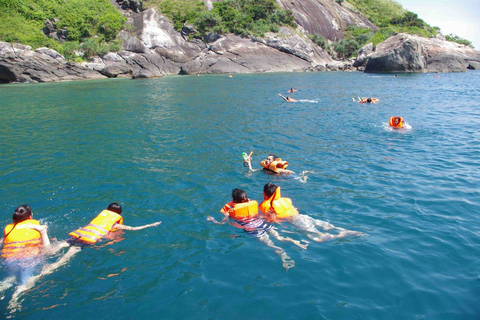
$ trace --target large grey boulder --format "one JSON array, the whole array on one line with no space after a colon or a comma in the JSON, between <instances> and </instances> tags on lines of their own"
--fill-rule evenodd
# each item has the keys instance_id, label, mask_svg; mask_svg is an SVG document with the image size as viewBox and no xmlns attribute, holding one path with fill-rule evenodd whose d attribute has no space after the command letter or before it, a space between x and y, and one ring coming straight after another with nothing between
<instances>
[{"instance_id":1,"label":"large grey boulder","mask_svg":"<svg viewBox=\"0 0 480 320\"><path fill-rule=\"evenodd\" d=\"M79 65L67 62L63 57L55 51L47 48L40 48L34 51L28 46L0 42L0 82L6 83L13 82L48 82L70 80L101 79L106 77L96 71L86 68Z\"/></svg>"},{"instance_id":2,"label":"large grey boulder","mask_svg":"<svg viewBox=\"0 0 480 320\"><path fill-rule=\"evenodd\" d=\"M480 62L480 53L467 46L435 38L428 39L417 36L405 34L400 34L391 37L377 46L375 52L369 55L365 68L365 72L375 73L388 72L459 72L465 71L471 62Z\"/></svg>"},{"instance_id":3,"label":"large grey boulder","mask_svg":"<svg viewBox=\"0 0 480 320\"><path fill-rule=\"evenodd\" d=\"M365 66L366 64L368 55L369 55L374 52L374 48L373 43L370 42L361 48L357 53L357 57L353 65L355 67Z\"/></svg>"}]
</instances>

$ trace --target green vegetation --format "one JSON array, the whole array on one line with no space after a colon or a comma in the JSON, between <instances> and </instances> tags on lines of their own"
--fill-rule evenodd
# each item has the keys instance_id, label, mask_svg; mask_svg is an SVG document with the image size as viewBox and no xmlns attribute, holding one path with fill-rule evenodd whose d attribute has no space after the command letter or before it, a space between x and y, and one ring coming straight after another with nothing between
<instances>
[{"instance_id":1,"label":"green vegetation","mask_svg":"<svg viewBox=\"0 0 480 320\"><path fill-rule=\"evenodd\" d=\"M277 32L281 26L295 26L294 18L291 12L280 9L274 0L229 0L214 3L212 11L207 11L202 2L194 0L152 0L147 3L148 6L155 5L161 10L163 14L172 19L176 29L180 29L184 22L193 24L198 31L197 37L201 37L205 34L210 32L223 34L228 33L232 33L244 36L254 35L255 36L262 36L268 31Z\"/></svg>"},{"instance_id":2,"label":"green vegetation","mask_svg":"<svg viewBox=\"0 0 480 320\"><path fill-rule=\"evenodd\" d=\"M446 35L446 40L454 42L468 46L474 48L474 47L471 42L471 41L464 39L456 35L452 34L448 35Z\"/></svg>"},{"instance_id":3,"label":"green vegetation","mask_svg":"<svg viewBox=\"0 0 480 320\"><path fill-rule=\"evenodd\" d=\"M0 20L2 24L0 31L0 41L17 42L29 45L35 48L44 46L49 47L67 55L73 52L72 47L77 47L76 51L88 48L97 48L99 54L106 48L112 49L119 48L118 43L114 41L118 33L123 27L126 20L116 8L107 0L17 0L1 0L0 5ZM45 36L42 31L46 18L54 23L56 29L59 30L65 27L68 31L68 41L62 44ZM85 57L92 55L91 51L85 52ZM93 46L94 41L97 45Z\"/></svg>"},{"instance_id":4,"label":"green vegetation","mask_svg":"<svg viewBox=\"0 0 480 320\"><path fill-rule=\"evenodd\" d=\"M348 58L354 56L361 47L370 42L375 46L382 42L395 33L406 33L426 37L434 36L439 32L439 28L430 26L421 19L415 13L405 10L401 5L394 1L390 0L349 0L347 1L355 7L357 11L361 13L381 29L375 32L369 29L365 29L357 27L349 27L344 33L344 39L332 45L336 52L338 58Z\"/></svg>"}]
</instances>

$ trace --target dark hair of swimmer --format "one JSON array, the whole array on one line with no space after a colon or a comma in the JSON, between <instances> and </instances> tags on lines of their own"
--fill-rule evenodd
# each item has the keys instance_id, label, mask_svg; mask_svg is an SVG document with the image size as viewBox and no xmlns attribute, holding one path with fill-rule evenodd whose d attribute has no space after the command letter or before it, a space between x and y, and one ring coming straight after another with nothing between
<instances>
[{"instance_id":1,"label":"dark hair of swimmer","mask_svg":"<svg viewBox=\"0 0 480 320\"><path fill-rule=\"evenodd\" d=\"M264 194L268 197L271 197L274 193L278 186L270 182L265 185L263 190Z\"/></svg>"},{"instance_id":2,"label":"dark hair of swimmer","mask_svg":"<svg viewBox=\"0 0 480 320\"><path fill-rule=\"evenodd\" d=\"M19 206L15 211L12 218L14 223L19 223L28 219L32 216L32 212L30 207L26 204L25 205Z\"/></svg>"},{"instance_id":3,"label":"dark hair of swimmer","mask_svg":"<svg viewBox=\"0 0 480 320\"><path fill-rule=\"evenodd\" d=\"M277 159L277 156L273 154L269 154L268 157L271 157L269 156L273 157L274 160Z\"/></svg>"},{"instance_id":4,"label":"dark hair of swimmer","mask_svg":"<svg viewBox=\"0 0 480 320\"><path fill-rule=\"evenodd\" d=\"M112 203L108 206L107 210L117 213L117 214L121 215L122 211L122 207L117 203Z\"/></svg>"},{"instance_id":5,"label":"dark hair of swimmer","mask_svg":"<svg viewBox=\"0 0 480 320\"><path fill-rule=\"evenodd\" d=\"M237 188L236 188L232 190L232 202L235 203L241 203L246 202L249 200L245 191Z\"/></svg>"},{"instance_id":6,"label":"dark hair of swimmer","mask_svg":"<svg viewBox=\"0 0 480 320\"><path fill-rule=\"evenodd\" d=\"M372 99L371 98L367 98L366 102L367 101L369 103L373 102L372 101Z\"/></svg>"}]
</instances>

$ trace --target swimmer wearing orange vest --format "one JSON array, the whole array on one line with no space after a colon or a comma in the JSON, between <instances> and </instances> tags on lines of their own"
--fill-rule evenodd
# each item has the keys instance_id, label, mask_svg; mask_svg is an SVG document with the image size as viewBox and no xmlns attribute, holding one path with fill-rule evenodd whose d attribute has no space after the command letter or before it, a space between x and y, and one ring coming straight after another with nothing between
<instances>
[{"instance_id":1,"label":"swimmer wearing orange vest","mask_svg":"<svg viewBox=\"0 0 480 320\"><path fill-rule=\"evenodd\" d=\"M405 124L404 123L404 119L401 117L391 117L389 120L389 126L395 128L403 128Z\"/></svg>"},{"instance_id":2,"label":"swimmer wearing orange vest","mask_svg":"<svg viewBox=\"0 0 480 320\"><path fill-rule=\"evenodd\" d=\"M4 230L4 235L2 239L0 239L0 245L3 245L2 252L2 257L6 259L14 259L12 260L35 258L43 252L41 251L51 245L47 232L47 226L41 225L38 220L33 219L33 214L31 208L27 205L22 205L16 209L12 217L13 223L6 226Z\"/></svg>"},{"instance_id":3,"label":"swimmer wearing orange vest","mask_svg":"<svg viewBox=\"0 0 480 320\"><path fill-rule=\"evenodd\" d=\"M94 244L99 240L106 236L111 232L118 230L141 230L150 227L157 226L162 223L159 221L154 223L136 227L127 226L123 224L123 217L121 216L122 208L118 203L111 203L106 210L104 210L86 226L69 233L72 238L69 242L73 244L81 243L88 244Z\"/></svg>"},{"instance_id":4,"label":"swimmer wearing orange vest","mask_svg":"<svg viewBox=\"0 0 480 320\"><path fill-rule=\"evenodd\" d=\"M223 206L220 212L224 214L224 218L219 222L212 217L207 215L207 221L210 221L216 224L224 224L228 222L230 218L236 221L232 225L240 229L244 229L246 233L254 237L264 244L274 249L276 254L278 254L281 258L283 267L287 270L295 265L294 261L287 256L283 248L274 245L273 241L269 237L270 234L276 239L285 242L291 242L305 250L308 246L300 243L302 242L286 237L280 236L278 232L274 229L272 225L257 217L258 213L258 205L257 201L248 199L246 192L243 190L237 188L232 190L232 201Z\"/></svg>"},{"instance_id":5,"label":"swimmer wearing orange vest","mask_svg":"<svg viewBox=\"0 0 480 320\"><path fill-rule=\"evenodd\" d=\"M269 154L266 159L260 162L262 169L253 169L251 165L251 159L246 157L245 161L248 165L250 171L255 172L253 171L264 170L268 174L290 175L295 173L293 171L285 169L289 166L288 162L276 157L277 155Z\"/></svg>"},{"instance_id":6,"label":"swimmer wearing orange vest","mask_svg":"<svg viewBox=\"0 0 480 320\"><path fill-rule=\"evenodd\" d=\"M309 238L317 242L322 242L333 239L338 238L361 235L363 233L348 230L338 227L336 227L329 223L324 221L314 219L306 215L299 214L297 209L294 207L290 198L285 198L281 197L281 192L280 187L269 182L264 187L264 200L259 207L262 213L266 214L269 222L278 222L280 223L285 221L289 222L297 228L305 232ZM322 227L324 231L335 229L341 232L337 234L323 233L316 229L317 226Z\"/></svg>"}]
</instances>

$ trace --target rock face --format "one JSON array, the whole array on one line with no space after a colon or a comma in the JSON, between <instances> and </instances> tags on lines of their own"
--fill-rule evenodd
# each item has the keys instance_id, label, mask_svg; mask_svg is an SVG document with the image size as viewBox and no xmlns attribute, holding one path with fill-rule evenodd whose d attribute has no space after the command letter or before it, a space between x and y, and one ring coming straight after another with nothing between
<instances>
[{"instance_id":1,"label":"rock face","mask_svg":"<svg viewBox=\"0 0 480 320\"><path fill-rule=\"evenodd\" d=\"M331 0L277 0L277 2L284 10L291 10L295 18L295 22L304 28L309 34L319 34L332 41L338 41L344 38L343 33L349 25L353 25L374 30L378 30L378 28L362 15L358 14L354 12L344 5L340 5L336 2Z\"/></svg>"},{"instance_id":2,"label":"rock face","mask_svg":"<svg viewBox=\"0 0 480 320\"><path fill-rule=\"evenodd\" d=\"M365 72L375 73L388 72L463 72L471 65L475 65L476 62L480 62L480 53L469 47L455 43L435 38L428 39L406 34L400 34L391 37L377 46L374 53L370 53L367 57L368 60L365 67Z\"/></svg>"},{"instance_id":3,"label":"rock face","mask_svg":"<svg viewBox=\"0 0 480 320\"><path fill-rule=\"evenodd\" d=\"M278 72L317 70L324 70L326 64L332 62L330 56L304 35L301 27L295 32L288 28L281 28L278 33L268 33L264 39L250 39L232 35L208 35L204 42L199 40L189 41L173 28L172 24L154 8L133 15L132 19L137 31L133 34L121 32L119 36L123 41L123 51L116 53L109 53L101 57L95 57L86 63L78 64L66 62L63 56L52 50L45 48L41 48L34 51L29 47L17 45L13 47L8 43L3 43L0 47L0 82L35 82L88 79L111 77L151 78L174 74ZM184 30L184 36L189 34Z\"/></svg>"},{"instance_id":4,"label":"rock face","mask_svg":"<svg viewBox=\"0 0 480 320\"><path fill-rule=\"evenodd\" d=\"M60 54L53 50L46 48L40 48L33 51L29 46L0 42L0 83L17 82L47 82L67 80L75 80L98 79L106 77L97 72L75 64L67 62Z\"/></svg>"}]
</instances>

